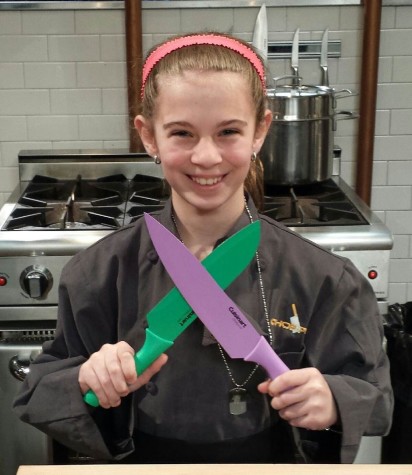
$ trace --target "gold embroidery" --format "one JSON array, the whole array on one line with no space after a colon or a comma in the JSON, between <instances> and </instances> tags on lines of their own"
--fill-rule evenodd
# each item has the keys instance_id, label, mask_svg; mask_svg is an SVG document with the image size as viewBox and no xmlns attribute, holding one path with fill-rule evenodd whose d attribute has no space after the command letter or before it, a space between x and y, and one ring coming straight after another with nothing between
<instances>
[{"instance_id":1,"label":"gold embroidery","mask_svg":"<svg viewBox=\"0 0 412 475\"><path fill-rule=\"evenodd\" d=\"M285 321L279 320L275 318L270 319L270 324L275 327L279 327L292 332L299 333L307 333L307 328L300 326L300 330L298 330L298 327L292 323Z\"/></svg>"}]
</instances>

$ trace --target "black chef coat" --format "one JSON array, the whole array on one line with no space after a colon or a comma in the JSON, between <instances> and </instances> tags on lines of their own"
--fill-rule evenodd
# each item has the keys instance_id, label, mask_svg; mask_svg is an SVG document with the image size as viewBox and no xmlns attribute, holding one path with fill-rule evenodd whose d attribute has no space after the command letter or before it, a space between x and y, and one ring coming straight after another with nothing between
<instances>
[{"instance_id":1,"label":"black chef coat","mask_svg":"<svg viewBox=\"0 0 412 475\"><path fill-rule=\"evenodd\" d=\"M37 427L69 447L95 457L118 460L139 449L139 440L155 440L208 447L247 441L269 433L274 447L280 441L273 434L286 433L289 426L278 418L267 396L258 393L255 386L266 378L260 368L247 384L248 398L246 414L232 416L228 409L228 393L233 386L216 344L199 320L191 324L168 351L169 361L149 385L124 398L120 407L107 410L90 408L83 402L78 383L79 366L104 344L124 340L137 350L143 343L147 325L146 314L174 285L155 252L143 220L139 219L134 224L120 229L73 257L63 270L60 283L57 331L54 341L44 344L43 352L36 360L15 402L15 410L21 419ZM350 463L354 459L362 435L382 435L388 431L392 413L392 395L387 360L382 347L382 325L374 293L367 281L347 259L334 255L261 214L262 235L259 254L273 340L274 348L290 369L313 366L323 373L333 393L340 415L339 432L294 430L294 442L309 461ZM260 291L256 260L245 270L226 291L268 337L268 331ZM254 364L229 359L229 365L237 383L243 383ZM174 232L170 200L162 212L154 213L160 222ZM297 333L291 324L292 304L296 305L302 329ZM228 234L234 233L250 222L245 213ZM249 205L254 219L258 219L257 211L249 198ZM283 460L277 456L283 450L274 448L273 461Z\"/></svg>"}]
</instances>

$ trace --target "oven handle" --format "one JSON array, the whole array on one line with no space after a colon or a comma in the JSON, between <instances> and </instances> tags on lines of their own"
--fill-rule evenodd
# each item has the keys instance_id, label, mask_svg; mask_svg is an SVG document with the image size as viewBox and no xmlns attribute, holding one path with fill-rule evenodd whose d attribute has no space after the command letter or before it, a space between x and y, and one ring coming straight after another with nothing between
<instances>
[{"instance_id":1,"label":"oven handle","mask_svg":"<svg viewBox=\"0 0 412 475\"><path fill-rule=\"evenodd\" d=\"M24 381L26 377L30 371L30 364L41 351L39 350L35 350L28 353L22 353L14 356L10 359L9 364L9 371L13 377L20 381Z\"/></svg>"}]
</instances>

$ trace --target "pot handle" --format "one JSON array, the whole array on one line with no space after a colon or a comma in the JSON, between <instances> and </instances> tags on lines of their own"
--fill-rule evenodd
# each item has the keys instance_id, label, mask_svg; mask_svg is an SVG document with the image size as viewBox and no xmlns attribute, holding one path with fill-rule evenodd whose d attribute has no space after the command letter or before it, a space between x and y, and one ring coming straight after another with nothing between
<instances>
[{"instance_id":1,"label":"pot handle","mask_svg":"<svg viewBox=\"0 0 412 475\"><path fill-rule=\"evenodd\" d=\"M289 75L285 75L281 76L272 78L274 82L274 89L276 89L278 81L280 81L286 79L298 80L298 85L300 86L303 78L301 76Z\"/></svg>"},{"instance_id":2,"label":"pot handle","mask_svg":"<svg viewBox=\"0 0 412 475\"><path fill-rule=\"evenodd\" d=\"M338 99L355 96L359 95L359 93L358 92L354 92L349 89L341 89L343 90L335 91L334 92L335 98Z\"/></svg>"},{"instance_id":3,"label":"pot handle","mask_svg":"<svg viewBox=\"0 0 412 475\"><path fill-rule=\"evenodd\" d=\"M359 93L355 92L353 92L349 89L343 89L341 90L337 90L339 91L334 90L333 97L333 108L335 109L337 106L337 100L345 98L359 95Z\"/></svg>"},{"instance_id":4,"label":"pot handle","mask_svg":"<svg viewBox=\"0 0 412 475\"><path fill-rule=\"evenodd\" d=\"M333 115L333 131L336 131L337 127L336 121L340 120L347 120L352 119L359 118L359 113L353 112L354 111L342 110L338 110L340 111L335 111ZM341 116L343 117L338 117Z\"/></svg>"},{"instance_id":5,"label":"pot handle","mask_svg":"<svg viewBox=\"0 0 412 475\"><path fill-rule=\"evenodd\" d=\"M335 111L333 115L334 115L337 121L338 120L346 120L350 119L359 118L359 113L357 113L352 111L344 110L338 110L340 111ZM344 117L336 117L337 116L338 116L341 115Z\"/></svg>"}]
</instances>

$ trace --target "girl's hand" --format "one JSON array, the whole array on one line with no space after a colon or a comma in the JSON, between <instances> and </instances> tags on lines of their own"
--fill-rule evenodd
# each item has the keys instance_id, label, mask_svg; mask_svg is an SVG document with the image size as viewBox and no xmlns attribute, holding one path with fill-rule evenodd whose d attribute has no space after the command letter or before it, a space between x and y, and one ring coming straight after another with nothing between
<instances>
[{"instance_id":1,"label":"girl's hand","mask_svg":"<svg viewBox=\"0 0 412 475\"><path fill-rule=\"evenodd\" d=\"M78 381L83 395L88 389L92 389L98 398L101 407L107 408L120 406L121 398L136 390L150 381L153 375L156 374L167 361L167 357L164 353L148 367L141 375L137 375L134 358L134 349L127 343L123 341L114 344L106 344L98 351L92 354L88 360L80 367Z\"/></svg>"},{"instance_id":2,"label":"girl's hand","mask_svg":"<svg viewBox=\"0 0 412 475\"><path fill-rule=\"evenodd\" d=\"M278 410L281 418L289 422L290 425L311 430L323 430L337 423L338 419L338 410L331 391L323 375L316 368L303 368L305 369L292 370L283 374L271 381L267 381L258 385L258 390L263 393L267 393L272 398L271 405L274 409Z\"/></svg>"}]
</instances>

